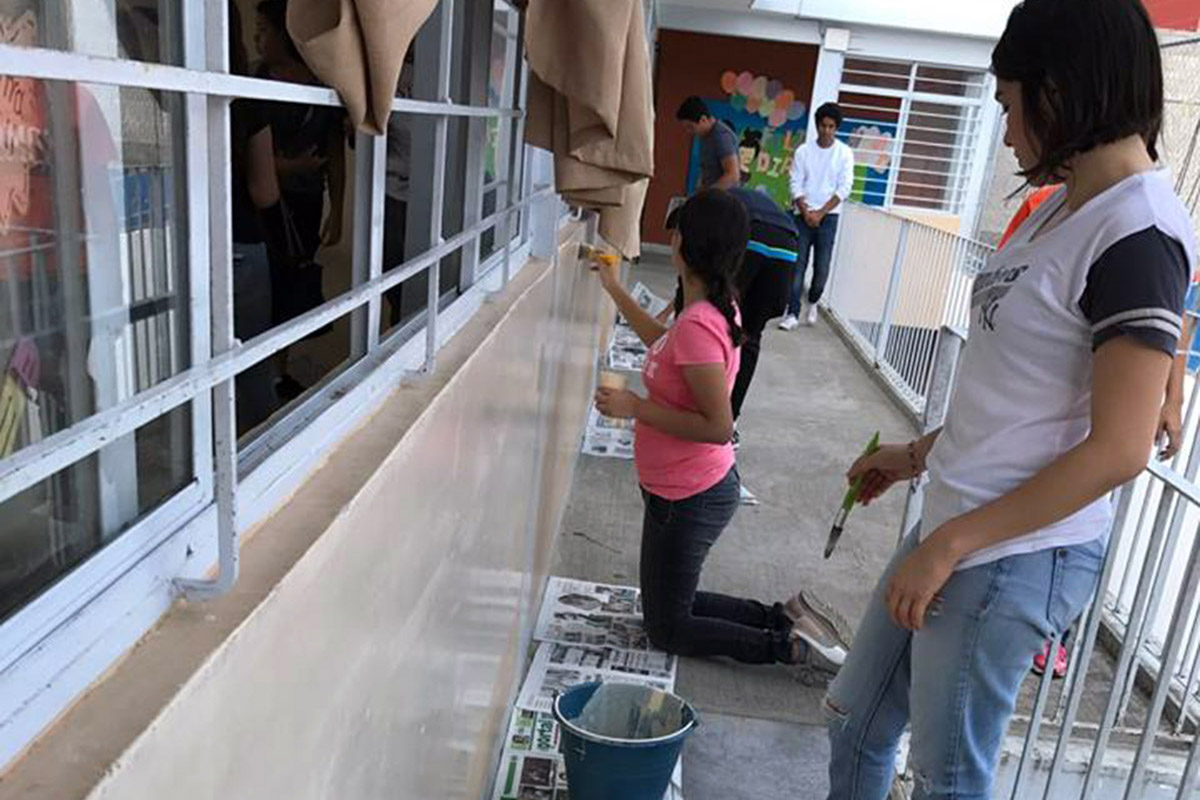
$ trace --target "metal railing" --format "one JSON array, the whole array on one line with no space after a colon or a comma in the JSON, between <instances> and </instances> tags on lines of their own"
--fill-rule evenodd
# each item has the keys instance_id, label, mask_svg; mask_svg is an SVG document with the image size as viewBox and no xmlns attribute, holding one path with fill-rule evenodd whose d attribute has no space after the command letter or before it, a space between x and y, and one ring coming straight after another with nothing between
<instances>
[{"instance_id":1,"label":"metal railing","mask_svg":"<svg viewBox=\"0 0 1200 800\"><path fill-rule=\"evenodd\" d=\"M1195 732L1200 721L1200 520L1200 392L1191 373L1186 377L1181 451L1168 463L1152 462L1141 476L1115 493L1116 514L1097 595L1067 639L1069 671L1063 682L1053 681L1053 668L1026 686L1002 753L996 798L1192 798L1200 787L1200 753ZM925 431L941 425L969 319L971 284L992 248L885 212L851 204L843 213L827 308L832 325L877 372L885 386ZM921 488L912 486L902 531L908 530L921 513Z\"/></svg>"},{"instance_id":2,"label":"metal railing","mask_svg":"<svg viewBox=\"0 0 1200 800\"><path fill-rule=\"evenodd\" d=\"M835 327L868 363L876 367L886 386L915 420L923 416L942 328L965 331L969 315L971 283L993 249L989 246L894 214L858 204L848 204L842 212L827 298L827 311Z\"/></svg>"}]
</instances>

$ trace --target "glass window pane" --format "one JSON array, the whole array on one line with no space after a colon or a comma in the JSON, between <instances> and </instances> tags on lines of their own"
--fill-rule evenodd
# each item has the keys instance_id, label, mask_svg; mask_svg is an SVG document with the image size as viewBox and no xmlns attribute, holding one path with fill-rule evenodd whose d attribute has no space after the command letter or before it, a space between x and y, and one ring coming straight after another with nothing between
<instances>
[{"instance_id":1,"label":"glass window pane","mask_svg":"<svg viewBox=\"0 0 1200 800\"><path fill-rule=\"evenodd\" d=\"M0 356L0 366L17 384L38 421L0 426L0 457L66 428L190 367L190 349L181 98L177 95L132 89L0 77L0 125L21 133L0 150Z\"/></svg>"},{"instance_id":2,"label":"glass window pane","mask_svg":"<svg viewBox=\"0 0 1200 800\"><path fill-rule=\"evenodd\" d=\"M176 0L92 0L88 2L65 0L0 0L0 33L3 43L71 51L97 56L176 65L182 65L180 3Z\"/></svg>"},{"instance_id":3,"label":"glass window pane","mask_svg":"<svg viewBox=\"0 0 1200 800\"><path fill-rule=\"evenodd\" d=\"M191 410L186 404L151 422L73 466L0 503L0 620L6 619L105 546L136 521L192 481Z\"/></svg>"},{"instance_id":4,"label":"glass window pane","mask_svg":"<svg viewBox=\"0 0 1200 800\"><path fill-rule=\"evenodd\" d=\"M904 62L891 62L857 58L847 58L844 64L842 82L847 85L885 88L895 90L908 90L909 80L913 64Z\"/></svg>"},{"instance_id":5,"label":"glass window pane","mask_svg":"<svg viewBox=\"0 0 1200 800\"><path fill-rule=\"evenodd\" d=\"M918 65L914 88L916 92L975 98L981 98L985 79L985 73L949 68Z\"/></svg>"}]
</instances>

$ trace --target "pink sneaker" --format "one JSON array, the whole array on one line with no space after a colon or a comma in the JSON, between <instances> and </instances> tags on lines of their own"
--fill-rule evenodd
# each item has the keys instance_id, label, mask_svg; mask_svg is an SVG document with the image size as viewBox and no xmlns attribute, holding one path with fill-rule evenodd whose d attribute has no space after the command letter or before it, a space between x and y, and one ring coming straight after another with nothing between
<instances>
[{"instance_id":1,"label":"pink sneaker","mask_svg":"<svg viewBox=\"0 0 1200 800\"><path fill-rule=\"evenodd\" d=\"M1061 679L1066 676L1068 664L1068 655L1067 650L1064 646L1060 644L1054 666L1053 678ZM1033 663L1033 672L1038 675L1044 675L1049 651L1050 641L1044 643L1042 652L1034 656Z\"/></svg>"}]
</instances>

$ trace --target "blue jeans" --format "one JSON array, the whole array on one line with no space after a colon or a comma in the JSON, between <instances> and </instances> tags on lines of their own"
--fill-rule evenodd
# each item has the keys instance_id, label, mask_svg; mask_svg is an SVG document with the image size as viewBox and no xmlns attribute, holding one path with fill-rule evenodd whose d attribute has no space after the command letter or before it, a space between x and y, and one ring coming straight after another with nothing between
<instances>
[{"instance_id":1,"label":"blue jeans","mask_svg":"<svg viewBox=\"0 0 1200 800\"><path fill-rule=\"evenodd\" d=\"M702 567L710 548L729 523L740 504L739 477L735 466L717 485L690 497L671 501L642 489L645 505L640 574L645 625L648 638L657 649L683 656L728 656L746 663L790 662L792 649L787 637L792 623L778 603L770 607L756 601L697 590Z\"/></svg>"},{"instance_id":2,"label":"blue jeans","mask_svg":"<svg viewBox=\"0 0 1200 800\"><path fill-rule=\"evenodd\" d=\"M797 239L799 257L797 263L786 313L792 315L799 316L801 309L801 304L810 253L812 254L813 275L808 294L808 302L813 305L820 300L828 280L830 271L833 247L837 232L839 214L828 214L817 228L812 228L807 225L801 215L793 216L800 233Z\"/></svg>"},{"instance_id":3,"label":"blue jeans","mask_svg":"<svg viewBox=\"0 0 1200 800\"><path fill-rule=\"evenodd\" d=\"M1023 680L1046 639L1070 626L1094 593L1104 554L1105 540L1011 557L954 573L943 589L940 608L916 634L894 625L884 602L891 574L920 541L916 531L905 540L877 586L844 666L829 690L826 703L831 750L829 800L885 800L894 776L896 745L907 723L912 725L911 762L916 782L914 800L985 800L990 797L997 756Z\"/></svg>"}]
</instances>

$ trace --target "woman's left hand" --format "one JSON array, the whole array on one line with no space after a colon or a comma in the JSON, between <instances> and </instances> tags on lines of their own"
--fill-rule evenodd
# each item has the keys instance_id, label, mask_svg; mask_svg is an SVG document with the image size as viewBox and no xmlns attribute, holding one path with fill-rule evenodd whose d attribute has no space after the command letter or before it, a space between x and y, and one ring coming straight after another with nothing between
<instances>
[{"instance_id":1,"label":"woman's left hand","mask_svg":"<svg viewBox=\"0 0 1200 800\"><path fill-rule=\"evenodd\" d=\"M893 620L899 627L914 631L921 629L927 613L941 602L939 593L953 573L958 559L935 533L909 554L893 575L889 583L886 600L886 605Z\"/></svg>"},{"instance_id":2,"label":"woman's left hand","mask_svg":"<svg viewBox=\"0 0 1200 800\"><path fill-rule=\"evenodd\" d=\"M637 405L640 399L637 395L630 391L605 388L598 388L595 395L595 405L602 414L608 417L618 419L629 419L635 416Z\"/></svg>"}]
</instances>

